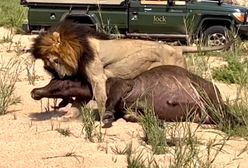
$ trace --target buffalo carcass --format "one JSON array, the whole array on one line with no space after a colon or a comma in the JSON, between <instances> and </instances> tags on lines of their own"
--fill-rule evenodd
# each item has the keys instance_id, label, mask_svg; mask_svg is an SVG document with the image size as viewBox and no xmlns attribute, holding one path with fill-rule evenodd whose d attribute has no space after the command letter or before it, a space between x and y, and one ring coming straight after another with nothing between
<instances>
[{"instance_id":1,"label":"buffalo carcass","mask_svg":"<svg viewBox=\"0 0 248 168\"><path fill-rule=\"evenodd\" d=\"M184 121L188 120L199 123L216 124L219 122L219 117L225 118L229 121L234 123L239 122L237 118L227 111L227 108L222 99L219 90L213 83L202 78L180 67L171 65L167 65L154 68L141 74L134 79L126 80L118 78L111 78L107 80L107 94L106 111L103 116L103 121L106 127L110 126L115 119L115 116L124 116L124 118L128 119L126 109L133 110L140 113L143 113L144 104L147 106L152 107L158 118L165 121ZM48 85L42 88L37 88L32 91L32 97L37 99L38 98L46 97L55 98L62 98L67 104L72 97L76 97L77 100L81 100L87 103L92 97L92 90L90 84L86 82L83 84L79 82L71 80L59 80L53 79Z\"/></svg>"}]
</instances>

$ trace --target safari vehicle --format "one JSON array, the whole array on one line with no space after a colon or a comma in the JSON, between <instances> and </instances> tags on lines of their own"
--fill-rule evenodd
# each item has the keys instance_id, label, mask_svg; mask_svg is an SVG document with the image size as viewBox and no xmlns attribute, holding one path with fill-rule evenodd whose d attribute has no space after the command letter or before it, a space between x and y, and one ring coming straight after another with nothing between
<instances>
[{"instance_id":1,"label":"safari vehicle","mask_svg":"<svg viewBox=\"0 0 248 168\"><path fill-rule=\"evenodd\" d=\"M99 28L113 34L119 34L125 37L145 37L157 39L174 40L180 40L199 39L200 36L209 45L220 45L227 42L230 39L227 31L232 30L242 37L248 36L248 8L233 5L225 3L221 0L21 0L21 4L28 7L28 21L26 29L29 32L34 32L47 29L47 28L56 23L63 20L72 20L76 22L94 27Z\"/></svg>"}]
</instances>

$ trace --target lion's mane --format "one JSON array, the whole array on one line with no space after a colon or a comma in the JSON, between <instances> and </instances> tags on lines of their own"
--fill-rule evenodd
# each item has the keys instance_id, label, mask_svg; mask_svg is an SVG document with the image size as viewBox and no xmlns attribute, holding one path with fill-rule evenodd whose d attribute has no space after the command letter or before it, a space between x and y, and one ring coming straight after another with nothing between
<instances>
[{"instance_id":1,"label":"lion's mane","mask_svg":"<svg viewBox=\"0 0 248 168\"><path fill-rule=\"evenodd\" d=\"M93 28L76 23L69 21L63 21L56 25L51 27L48 31L40 33L40 34L34 41L31 51L35 59L40 59L44 60L52 54L58 56L62 60L64 64L71 72L75 73L77 72L85 74L85 70L83 69L88 63L94 59L94 52L87 38L93 37L98 39L107 40L111 37L105 34L95 31Z\"/></svg>"}]
</instances>

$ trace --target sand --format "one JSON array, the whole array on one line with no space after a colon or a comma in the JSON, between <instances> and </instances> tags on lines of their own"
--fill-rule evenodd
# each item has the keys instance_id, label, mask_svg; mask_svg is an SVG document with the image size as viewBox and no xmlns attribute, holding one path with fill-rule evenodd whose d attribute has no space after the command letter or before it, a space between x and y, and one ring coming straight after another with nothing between
<instances>
[{"instance_id":1,"label":"sand","mask_svg":"<svg viewBox=\"0 0 248 168\"><path fill-rule=\"evenodd\" d=\"M52 167L65 168L71 167L75 168L79 167L104 168L104 167L115 168L127 167L127 155L117 155L112 149L115 148L123 149L128 144L132 142L134 148L139 152L144 151L144 156L151 156L150 146L145 144L141 137L143 137L142 128L138 123L130 123L120 119L113 123L113 127L106 129L101 129L104 137L102 142L90 142L85 139L85 133L82 132L83 125L80 119L67 122L59 122L50 118L61 115L68 107L58 111L47 111L44 107L48 107L46 98L42 102L31 99L30 92L33 88L45 85L49 82L50 77L43 69L41 61L37 61L35 65L35 72L38 77L34 85L29 84L27 76L26 63L22 64L23 70L19 76L16 85L15 95L20 96L22 103L11 107L6 115L0 116L0 168L25 168L29 167L36 168ZM242 138L234 137L227 140L222 152L219 153L213 164L217 167L235 167L246 168L248 163L248 155L247 150L241 154L241 151L247 146L248 142ZM25 52L30 46L35 35L15 35L13 38L13 44L5 43L0 43L0 57L6 60L15 57L21 58L27 62L31 62L29 53ZM201 143L203 144L199 145L200 155L206 156L206 146L209 140L216 140L216 142L222 142L225 136L223 132L217 131L210 126L206 128L199 127L197 131L196 136ZM169 167L171 158L173 161L173 150L176 147L169 147L169 153L154 156L160 167ZM217 82L219 88L224 97L230 97L234 98L237 89L237 85L229 85ZM56 130L65 128L72 133L68 136L63 135ZM0 40L10 31L0 27ZM181 123L180 125L186 125L190 127L192 131L197 128L197 124L191 123ZM179 135L183 135L183 131L179 131ZM51 100L49 105L53 105L53 100ZM97 126L100 123L96 122ZM178 125L177 130L180 130Z\"/></svg>"}]
</instances>

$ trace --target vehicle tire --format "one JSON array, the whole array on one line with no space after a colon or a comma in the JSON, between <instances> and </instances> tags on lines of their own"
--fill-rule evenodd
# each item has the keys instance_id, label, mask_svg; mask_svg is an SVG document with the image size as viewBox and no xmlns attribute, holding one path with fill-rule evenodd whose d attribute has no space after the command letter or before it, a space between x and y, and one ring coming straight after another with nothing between
<instances>
[{"instance_id":1,"label":"vehicle tire","mask_svg":"<svg viewBox=\"0 0 248 168\"><path fill-rule=\"evenodd\" d=\"M22 29L21 30L25 33L30 33L31 32L28 24L22 24Z\"/></svg>"},{"instance_id":2,"label":"vehicle tire","mask_svg":"<svg viewBox=\"0 0 248 168\"><path fill-rule=\"evenodd\" d=\"M229 42L231 38L230 37L229 31L226 27L222 26L212 26L208 28L203 32L203 42L205 46L216 46L223 45Z\"/></svg>"}]
</instances>

